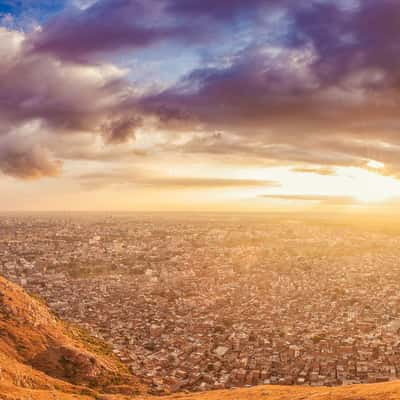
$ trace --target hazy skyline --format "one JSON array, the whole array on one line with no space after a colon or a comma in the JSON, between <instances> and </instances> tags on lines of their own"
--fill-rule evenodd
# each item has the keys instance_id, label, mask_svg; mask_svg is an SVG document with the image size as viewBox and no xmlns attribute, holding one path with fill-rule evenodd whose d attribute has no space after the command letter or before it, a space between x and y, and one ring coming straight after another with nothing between
<instances>
[{"instance_id":1,"label":"hazy skyline","mask_svg":"<svg viewBox=\"0 0 400 400\"><path fill-rule=\"evenodd\" d=\"M0 3L0 210L262 210L316 206L342 208L396 203L400 197L400 180L398 118L400 49L396 39L399 32L400 9L396 0L312 0L305 2L290 0L213 0L5 0Z\"/></svg>"}]
</instances>

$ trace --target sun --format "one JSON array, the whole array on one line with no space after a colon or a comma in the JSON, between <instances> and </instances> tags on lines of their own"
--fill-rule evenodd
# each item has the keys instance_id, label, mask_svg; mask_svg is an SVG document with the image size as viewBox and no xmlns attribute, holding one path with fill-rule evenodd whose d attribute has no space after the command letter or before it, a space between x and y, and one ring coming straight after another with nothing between
<instances>
[{"instance_id":1,"label":"sun","mask_svg":"<svg viewBox=\"0 0 400 400\"><path fill-rule=\"evenodd\" d=\"M396 197L400 197L400 181L393 177L383 175L379 172L386 167L383 163L374 160L370 160L367 164L368 169L358 168L352 168L350 173L353 183L353 197L363 203L382 203Z\"/></svg>"},{"instance_id":2,"label":"sun","mask_svg":"<svg viewBox=\"0 0 400 400\"><path fill-rule=\"evenodd\" d=\"M361 203L383 203L389 200L394 197L388 193L383 193L367 191L365 191L354 195L354 198Z\"/></svg>"},{"instance_id":3,"label":"sun","mask_svg":"<svg viewBox=\"0 0 400 400\"><path fill-rule=\"evenodd\" d=\"M232 169L223 171L225 177L257 180L271 182L276 182L276 185L263 187L245 188L233 188L229 190L223 190L219 195L222 200L233 199L245 202L254 199L262 199L262 204L265 204L268 195L277 196L274 206L286 206L292 204L297 206L301 201L297 200L303 196L305 200L302 204L312 205L318 202L306 199L318 198L327 199L320 202L320 207L336 205L343 207L371 206L386 208L391 201L400 197L400 180L395 177L386 175L387 167L383 163L373 160L368 160L361 166L339 166L331 168L331 173L327 174L314 173L312 168L300 172L291 167L282 166L262 168L243 168L232 173ZM279 195L287 199L293 196L293 200L279 200ZM348 201L335 203L335 199L348 199Z\"/></svg>"}]
</instances>

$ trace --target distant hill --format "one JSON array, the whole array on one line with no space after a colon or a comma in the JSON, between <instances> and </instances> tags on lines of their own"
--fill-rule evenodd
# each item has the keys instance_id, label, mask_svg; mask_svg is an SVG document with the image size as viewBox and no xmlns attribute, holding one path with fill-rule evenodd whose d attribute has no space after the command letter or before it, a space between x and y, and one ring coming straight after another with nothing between
<instances>
[{"instance_id":1,"label":"distant hill","mask_svg":"<svg viewBox=\"0 0 400 400\"><path fill-rule=\"evenodd\" d=\"M92 338L76 327L72 327L55 317L41 301L30 296L19 287L0 277L0 400L104 400L141 399L154 400L158 398L146 395L147 389L136 377L131 375L121 363L114 357L105 344ZM158 399L173 400L329 400L400 400L400 382L379 384L351 386L336 388L326 388L263 386L247 389L238 389L190 394L178 394Z\"/></svg>"}]
</instances>

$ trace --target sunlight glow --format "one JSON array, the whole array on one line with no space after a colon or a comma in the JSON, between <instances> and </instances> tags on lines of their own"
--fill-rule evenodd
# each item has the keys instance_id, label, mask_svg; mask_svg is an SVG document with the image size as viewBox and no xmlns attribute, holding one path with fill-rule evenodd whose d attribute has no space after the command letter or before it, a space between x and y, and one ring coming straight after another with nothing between
<instances>
[{"instance_id":1,"label":"sunlight glow","mask_svg":"<svg viewBox=\"0 0 400 400\"><path fill-rule=\"evenodd\" d=\"M258 188L241 190L241 197L263 196L267 194L288 196L301 194L312 198L312 196L323 196L330 197L334 200L335 197L346 197L353 198L356 204L385 203L396 198L400 198L400 181L394 177L382 175L381 170L385 164L372 160L369 168L351 167L336 167L332 176L327 176L310 173L294 172L287 168L268 168L257 171L253 170L240 177L259 179L266 179L278 182L281 186L277 188ZM235 197L239 197L239 193L237 189ZM312 201L307 201L310 206Z\"/></svg>"},{"instance_id":2,"label":"sunlight glow","mask_svg":"<svg viewBox=\"0 0 400 400\"><path fill-rule=\"evenodd\" d=\"M358 200L365 203L375 203L384 202L396 197L400 197L400 181L392 177L382 175L377 172L374 172L358 168L349 168L349 175L353 182L353 190L352 196Z\"/></svg>"},{"instance_id":3,"label":"sunlight glow","mask_svg":"<svg viewBox=\"0 0 400 400\"><path fill-rule=\"evenodd\" d=\"M368 164L367 162L367 167L371 168L372 169L381 169L385 168L385 164L381 162L374 160L369 160Z\"/></svg>"}]
</instances>

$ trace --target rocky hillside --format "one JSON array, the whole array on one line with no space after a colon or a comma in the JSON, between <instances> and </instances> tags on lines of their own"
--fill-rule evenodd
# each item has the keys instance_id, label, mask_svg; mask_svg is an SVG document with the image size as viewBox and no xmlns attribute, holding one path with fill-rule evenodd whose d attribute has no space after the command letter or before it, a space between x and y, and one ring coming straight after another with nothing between
<instances>
[{"instance_id":1,"label":"rocky hillside","mask_svg":"<svg viewBox=\"0 0 400 400\"><path fill-rule=\"evenodd\" d=\"M115 359L106 346L78 329L67 325L55 317L40 300L32 298L16 285L0 278L0 400L107 400L138 399L157 400L146 395L146 388ZM249 389L239 389L192 394L178 394L163 398L167 400L342 400L400 400L400 382L354 386L335 388L321 388L262 386Z\"/></svg>"},{"instance_id":2,"label":"rocky hillside","mask_svg":"<svg viewBox=\"0 0 400 400\"><path fill-rule=\"evenodd\" d=\"M54 316L40 300L34 299L17 286L0 277L0 355L1 377L0 383L9 383L19 387L38 389L45 389L57 387L74 391L73 386L80 386L103 392L136 394L145 392L145 388L126 369L113 355L105 344L92 338L80 329L68 325ZM80 387L77 392L82 392Z\"/></svg>"}]
</instances>

